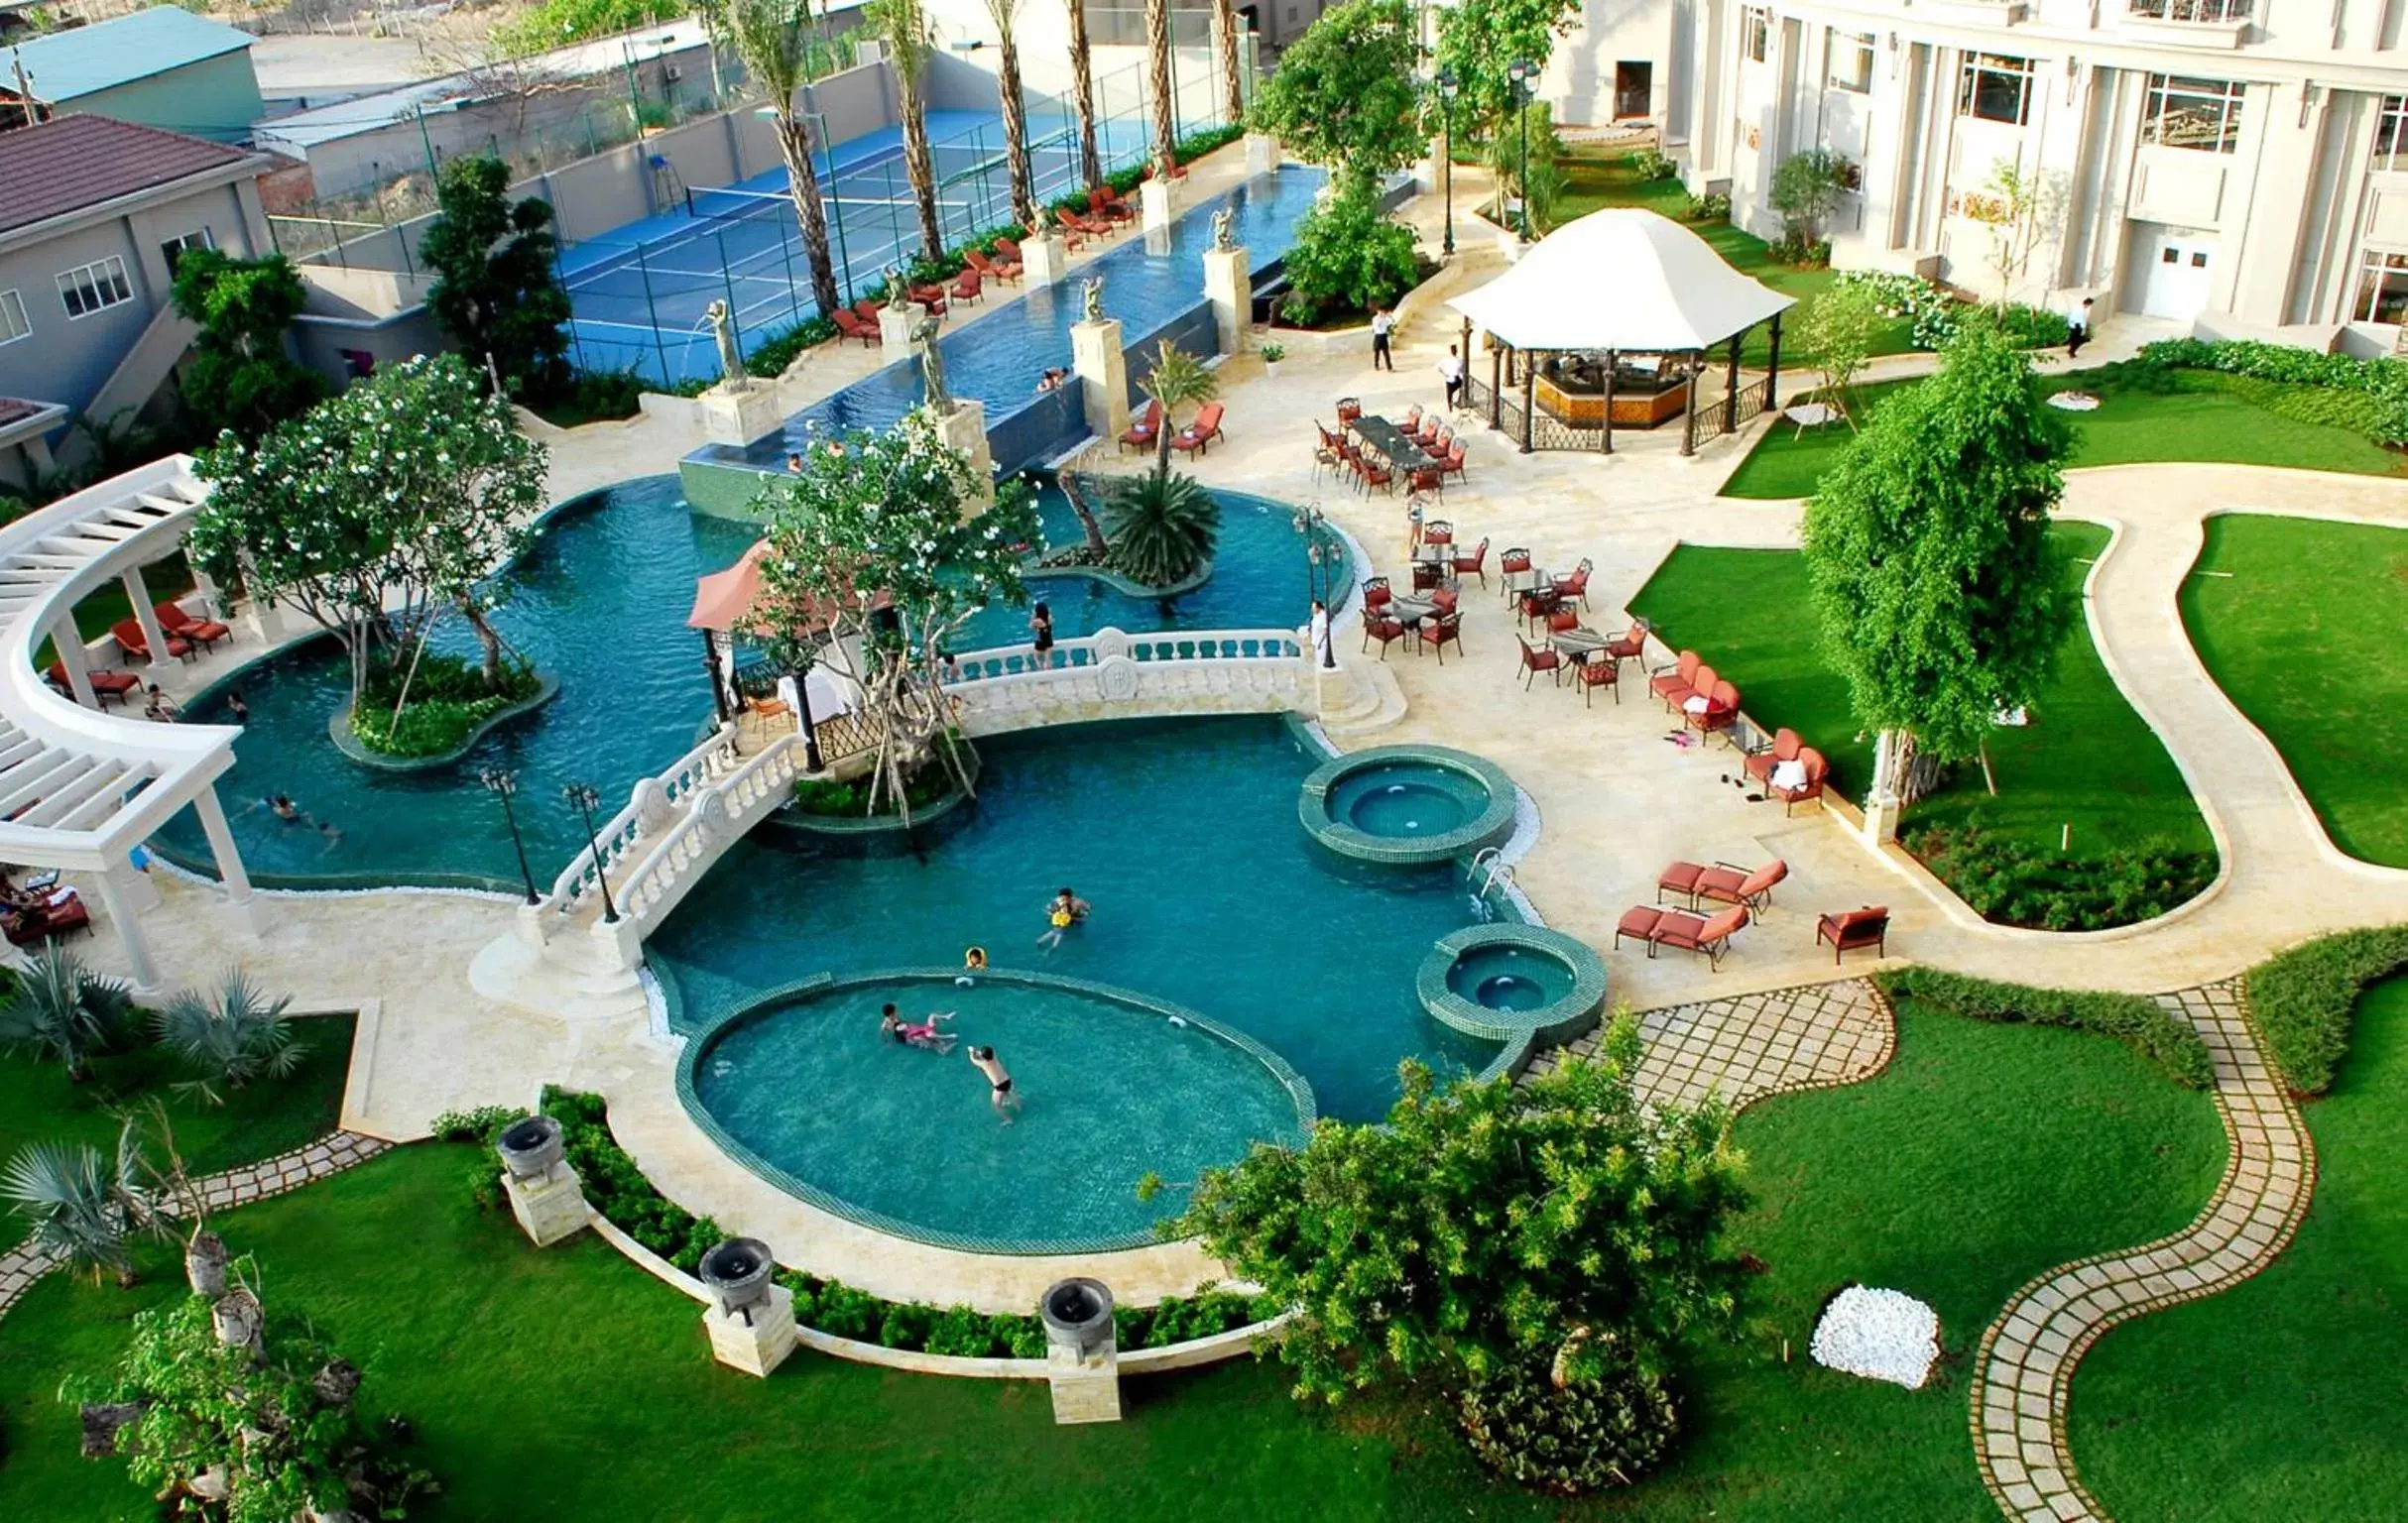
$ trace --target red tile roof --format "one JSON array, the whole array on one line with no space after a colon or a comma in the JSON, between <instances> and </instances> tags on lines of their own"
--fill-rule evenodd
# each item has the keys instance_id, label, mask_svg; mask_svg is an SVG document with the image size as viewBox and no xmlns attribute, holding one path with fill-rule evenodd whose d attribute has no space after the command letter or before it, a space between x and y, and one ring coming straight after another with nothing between
<instances>
[{"instance_id":1,"label":"red tile roof","mask_svg":"<svg viewBox=\"0 0 2408 1523\"><path fill-rule=\"evenodd\" d=\"M249 157L243 150L98 116L69 115L39 125L0 132L0 233L238 163Z\"/></svg>"}]
</instances>

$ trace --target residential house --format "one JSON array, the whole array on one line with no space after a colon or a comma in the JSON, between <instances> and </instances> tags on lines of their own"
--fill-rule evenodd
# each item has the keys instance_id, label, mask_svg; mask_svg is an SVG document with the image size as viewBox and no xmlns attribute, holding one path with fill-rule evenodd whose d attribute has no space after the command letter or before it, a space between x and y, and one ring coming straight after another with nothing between
<instances>
[{"instance_id":1,"label":"residential house","mask_svg":"<svg viewBox=\"0 0 2408 1523\"><path fill-rule=\"evenodd\" d=\"M78 113L100 115L227 144L245 144L265 108L250 57L251 36L175 6L161 6L114 19L0 45L0 125L21 125L25 119Z\"/></svg>"}]
</instances>

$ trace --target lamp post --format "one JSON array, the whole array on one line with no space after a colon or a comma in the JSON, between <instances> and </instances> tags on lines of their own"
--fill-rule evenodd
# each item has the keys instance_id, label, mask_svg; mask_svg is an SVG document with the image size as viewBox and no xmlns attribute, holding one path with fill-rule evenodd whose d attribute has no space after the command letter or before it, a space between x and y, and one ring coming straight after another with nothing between
<instances>
[{"instance_id":1,"label":"lamp post","mask_svg":"<svg viewBox=\"0 0 2408 1523\"><path fill-rule=\"evenodd\" d=\"M1316 653L1317 663L1326 670L1336 668L1329 615L1336 583L1337 550L1324 548L1323 537L1329 527L1326 516L1316 503L1300 508L1291 519L1291 524L1304 539L1309 594L1312 602L1319 604L1323 611L1322 628L1319 633L1320 647Z\"/></svg>"},{"instance_id":2,"label":"lamp post","mask_svg":"<svg viewBox=\"0 0 2408 1523\"><path fill-rule=\"evenodd\" d=\"M522 873L527 903L534 904L540 900L520 831L516 824L512 800L517 788L516 774L506 769L487 767L480 772L480 780L485 788L500 800Z\"/></svg>"},{"instance_id":3,"label":"lamp post","mask_svg":"<svg viewBox=\"0 0 2408 1523\"><path fill-rule=\"evenodd\" d=\"M1436 81L1441 103L1443 152L1441 164L1441 174L1444 185L1444 211L1442 256L1451 258L1455 251L1451 196L1452 176L1451 105L1460 91L1460 80L1450 67L1443 67L1437 72Z\"/></svg>"},{"instance_id":4,"label":"lamp post","mask_svg":"<svg viewBox=\"0 0 2408 1523\"><path fill-rule=\"evenodd\" d=\"M564 786L563 795L570 804L579 810L588 836L590 858L594 865L605 907L604 923L615 923L620 919L608 886L606 867L600 856L593 818L593 810L599 799L598 791L589 783L571 782Z\"/></svg>"},{"instance_id":5,"label":"lamp post","mask_svg":"<svg viewBox=\"0 0 2408 1523\"><path fill-rule=\"evenodd\" d=\"M1527 107L1534 93L1534 82L1539 70L1538 65L1525 59L1515 59L1508 66L1508 78L1519 116L1519 164L1516 186L1519 205L1518 240L1523 243L1529 242L1529 200L1527 180Z\"/></svg>"}]
</instances>

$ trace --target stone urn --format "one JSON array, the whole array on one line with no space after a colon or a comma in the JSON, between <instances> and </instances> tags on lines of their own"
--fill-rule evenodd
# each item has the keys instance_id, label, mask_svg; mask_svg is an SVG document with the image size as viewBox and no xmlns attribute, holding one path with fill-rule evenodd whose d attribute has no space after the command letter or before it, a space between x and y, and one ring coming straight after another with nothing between
<instances>
[{"instance_id":1,"label":"stone urn","mask_svg":"<svg viewBox=\"0 0 2408 1523\"><path fill-rule=\"evenodd\" d=\"M246 1347L256 1350L261 1347L264 1329L264 1309L255 1295L245 1288L237 1288L216 1299L211 1309L212 1325L219 1342L227 1347Z\"/></svg>"},{"instance_id":2,"label":"stone urn","mask_svg":"<svg viewBox=\"0 0 2408 1523\"><path fill-rule=\"evenodd\" d=\"M563 1160L563 1129L558 1119L545 1115L534 1115L513 1123L502 1132L495 1145L498 1156L514 1179L540 1180Z\"/></svg>"},{"instance_id":3,"label":"stone urn","mask_svg":"<svg viewBox=\"0 0 2408 1523\"><path fill-rule=\"evenodd\" d=\"M1108 1286L1096 1278L1076 1277L1055 1282L1040 1296L1039 1313L1051 1345L1085 1362L1115 1349L1114 1298Z\"/></svg>"},{"instance_id":4,"label":"stone urn","mask_svg":"<svg viewBox=\"0 0 2408 1523\"><path fill-rule=\"evenodd\" d=\"M722 1313L732 1317L769 1301L776 1264L770 1245L756 1238L740 1237L722 1241L703 1254L698 1267L698 1277L712 1292Z\"/></svg>"},{"instance_id":5,"label":"stone urn","mask_svg":"<svg viewBox=\"0 0 2408 1523\"><path fill-rule=\"evenodd\" d=\"M205 1230L195 1234L185 1249L184 1262L188 1284L195 1294L213 1299L224 1294L227 1287L228 1253L224 1240L216 1234Z\"/></svg>"}]
</instances>

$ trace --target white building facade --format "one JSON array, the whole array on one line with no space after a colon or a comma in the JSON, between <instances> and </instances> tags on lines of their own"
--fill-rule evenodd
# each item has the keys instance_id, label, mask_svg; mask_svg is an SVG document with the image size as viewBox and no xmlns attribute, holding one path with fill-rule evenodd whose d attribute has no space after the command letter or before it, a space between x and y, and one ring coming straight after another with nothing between
<instances>
[{"instance_id":1,"label":"white building facade","mask_svg":"<svg viewBox=\"0 0 2408 1523\"><path fill-rule=\"evenodd\" d=\"M1541 85L1563 121L1654 120L1693 189L1729 191L1735 222L1770 238L1781 225L1767 198L1774 170L1790 154L1823 147L1851 161L1857 181L1830 225L1835 265L1918 271L1958 286L2060 306L2094 293L2102 308L2187 323L2203 335L2264 337L2365 353L2392 350L2408 310L2408 0L1648 0L1614 10L1591 0L1579 31L1560 48ZM2002 220L2010 175L2023 184L2030 217Z\"/></svg>"}]
</instances>

